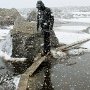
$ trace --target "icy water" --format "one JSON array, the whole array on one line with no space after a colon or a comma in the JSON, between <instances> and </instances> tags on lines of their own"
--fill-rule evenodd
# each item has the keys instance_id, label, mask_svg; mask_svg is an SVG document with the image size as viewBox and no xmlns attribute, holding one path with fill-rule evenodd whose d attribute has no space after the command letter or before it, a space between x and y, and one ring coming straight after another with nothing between
<instances>
[{"instance_id":1,"label":"icy water","mask_svg":"<svg viewBox=\"0 0 90 90\"><path fill-rule=\"evenodd\" d=\"M80 50L78 49L76 50L72 50L71 54L73 54L73 57L72 55L70 56L66 59L61 59L63 60L57 59L51 59L49 62L43 63L43 65L39 67L39 69L37 70L33 79L32 86L31 84L29 85L33 87L32 88L31 90L90 90L90 52L81 53L81 55L76 55ZM72 19L73 20L61 19L59 21L59 17L58 20L54 28L55 33L59 40L59 42L65 43L66 44L70 44L77 41L85 39L90 38L90 33L83 32L83 30L85 30L89 27L90 23L90 18ZM90 50L90 41L89 41L84 44L80 45L82 46L80 47L87 48L89 52ZM63 22L66 24L61 24L59 23Z\"/></svg>"},{"instance_id":2,"label":"icy water","mask_svg":"<svg viewBox=\"0 0 90 90\"><path fill-rule=\"evenodd\" d=\"M32 90L34 89L35 90L90 90L90 58L89 60L90 56L90 53L87 53L81 56L77 56L71 57L69 59L65 60L63 60L63 62L59 60L55 60L55 59L50 62L43 63L44 66L42 70L37 72L33 79L33 80L35 79L36 80L34 84L33 82L33 87L32 87L33 89L30 89Z\"/></svg>"},{"instance_id":3,"label":"icy water","mask_svg":"<svg viewBox=\"0 0 90 90\"><path fill-rule=\"evenodd\" d=\"M80 56L72 57L66 62L68 63L60 64L53 65L55 66L51 68L51 78L52 84L54 88L54 90L90 90L90 58L89 60L90 56L90 53L87 53L87 54ZM72 61L77 63L73 64L75 65L71 65L72 63ZM70 62L67 62L71 60L72 60L70 65ZM67 64L69 63L69 65Z\"/></svg>"}]
</instances>

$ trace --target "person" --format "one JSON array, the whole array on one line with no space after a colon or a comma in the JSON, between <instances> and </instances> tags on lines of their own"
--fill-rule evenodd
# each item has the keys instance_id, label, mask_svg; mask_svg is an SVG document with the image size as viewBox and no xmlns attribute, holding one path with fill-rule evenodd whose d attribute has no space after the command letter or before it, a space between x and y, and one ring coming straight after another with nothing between
<instances>
[{"instance_id":1,"label":"person","mask_svg":"<svg viewBox=\"0 0 90 90\"><path fill-rule=\"evenodd\" d=\"M52 13L50 9L51 8L45 7L44 3L40 0L38 2L37 0L36 8L38 9L37 20L37 31L39 31L41 27L41 31L44 37L44 45L43 54L46 55L49 51L50 53L50 30L52 30L54 21L54 16L52 16Z\"/></svg>"}]
</instances>

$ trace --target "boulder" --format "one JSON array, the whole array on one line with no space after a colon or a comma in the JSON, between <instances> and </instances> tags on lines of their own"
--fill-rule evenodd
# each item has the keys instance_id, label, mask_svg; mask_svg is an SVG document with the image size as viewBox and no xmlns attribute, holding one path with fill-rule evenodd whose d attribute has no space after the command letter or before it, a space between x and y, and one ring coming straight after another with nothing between
<instances>
[{"instance_id":1,"label":"boulder","mask_svg":"<svg viewBox=\"0 0 90 90\"><path fill-rule=\"evenodd\" d=\"M12 54L13 57L19 57L20 58L25 57L29 59L29 60L33 60L33 59L36 54L36 53L40 48L38 47L42 46L40 44L40 37L39 39L40 35L37 33L36 26L36 22L28 22L23 19L25 18L20 17L18 18L17 18L15 22L14 27L11 33L12 37L13 50L11 51L13 51Z\"/></svg>"},{"instance_id":2,"label":"boulder","mask_svg":"<svg viewBox=\"0 0 90 90\"><path fill-rule=\"evenodd\" d=\"M32 21L36 21L37 19L37 14L36 10L32 10L31 12L27 14L27 21L30 21L28 22Z\"/></svg>"},{"instance_id":3,"label":"boulder","mask_svg":"<svg viewBox=\"0 0 90 90\"><path fill-rule=\"evenodd\" d=\"M15 22L14 25L14 27L12 31L11 30L12 42L12 57L19 58L27 58L27 61L21 64L22 63L18 63L18 65L19 71L26 70L22 68L24 67L23 66L29 67L28 66L33 62L34 58L38 55L37 54L42 52L43 46L42 48L43 42L43 35L41 35L41 32L37 32L37 26L36 28L37 23L34 21L29 22L27 21L22 17L18 17ZM51 38L52 38L51 41L51 46L58 46L59 42L58 44L58 40L55 35L54 31L50 32L52 33ZM17 67L17 66L14 62L14 66ZM55 44L54 42L55 40Z\"/></svg>"},{"instance_id":4,"label":"boulder","mask_svg":"<svg viewBox=\"0 0 90 90\"><path fill-rule=\"evenodd\" d=\"M10 25L14 24L14 22L18 16L20 16L19 12L15 9L14 8L10 9L0 8L0 25Z\"/></svg>"},{"instance_id":5,"label":"boulder","mask_svg":"<svg viewBox=\"0 0 90 90\"><path fill-rule=\"evenodd\" d=\"M18 17L15 22L14 27L11 33L12 37L13 47L13 56L16 57L22 57L20 58L24 57L28 58L27 57L31 60L33 59L29 57L33 57L39 52L37 51L42 51L41 48L42 48L43 40L43 34L42 36L40 32L37 32L37 28L36 30L37 26L36 28L37 23L35 21L29 22L25 20L23 19L25 18L19 17ZM59 44L57 37L56 37L54 32L52 29L51 34L51 46L53 47L57 47Z\"/></svg>"}]
</instances>

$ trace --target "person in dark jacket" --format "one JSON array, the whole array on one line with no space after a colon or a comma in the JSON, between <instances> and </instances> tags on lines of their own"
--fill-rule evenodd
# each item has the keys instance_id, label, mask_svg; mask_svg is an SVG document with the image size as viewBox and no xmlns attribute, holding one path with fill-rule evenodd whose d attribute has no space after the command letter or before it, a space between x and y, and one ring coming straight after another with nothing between
<instances>
[{"instance_id":1,"label":"person in dark jacket","mask_svg":"<svg viewBox=\"0 0 90 90\"><path fill-rule=\"evenodd\" d=\"M51 8L45 7L45 6L43 2L41 1L37 1L36 8L38 9L37 22L37 31L39 31L41 27L41 31L44 37L44 48L43 52L45 56L48 52L50 52L50 30L52 30L54 21L54 16L51 15L52 13L50 9Z\"/></svg>"}]
</instances>

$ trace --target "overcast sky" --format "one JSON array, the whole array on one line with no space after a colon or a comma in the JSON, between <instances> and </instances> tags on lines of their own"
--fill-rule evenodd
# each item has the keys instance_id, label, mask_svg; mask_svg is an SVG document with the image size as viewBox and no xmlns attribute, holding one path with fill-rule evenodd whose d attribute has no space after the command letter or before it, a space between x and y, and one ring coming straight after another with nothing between
<instances>
[{"instance_id":1,"label":"overcast sky","mask_svg":"<svg viewBox=\"0 0 90 90\"><path fill-rule=\"evenodd\" d=\"M69 6L90 6L90 0L42 0L46 6L51 7L56 7ZM0 3L0 8L14 8L12 7L17 8L27 8L36 7L36 4L37 0L1 0Z\"/></svg>"}]
</instances>

